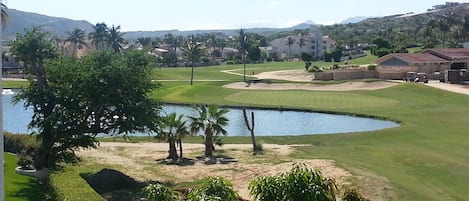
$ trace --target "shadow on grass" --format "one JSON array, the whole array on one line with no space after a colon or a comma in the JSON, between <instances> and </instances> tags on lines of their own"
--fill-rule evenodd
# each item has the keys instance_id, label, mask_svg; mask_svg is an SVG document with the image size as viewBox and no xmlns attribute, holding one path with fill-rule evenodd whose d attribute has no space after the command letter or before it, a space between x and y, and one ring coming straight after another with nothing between
<instances>
[{"instance_id":1,"label":"shadow on grass","mask_svg":"<svg viewBox=\"0 0 469 201\"><path fill-rule=\"evenodd\" d=\"M55 200L45 195L44 192L46 191L45 186L46 185L39 182L41 181L34 179L32 177L28 183L16 182L12 182L12 185L13 184L20 188L20 189L10 193L8 197L19 200L38 201L53 201Z\"/></svg>"}]
</instances>

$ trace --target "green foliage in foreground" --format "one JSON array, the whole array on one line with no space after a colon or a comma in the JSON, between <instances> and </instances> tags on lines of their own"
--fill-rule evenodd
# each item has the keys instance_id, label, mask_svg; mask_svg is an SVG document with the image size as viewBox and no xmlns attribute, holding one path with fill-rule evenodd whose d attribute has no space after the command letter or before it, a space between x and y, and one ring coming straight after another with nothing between
<instances>
[{"instance_id":1,"label":"green foliage in foreground","mask_svg":"<svg viewBox=\"0 0 469 201\"><path fill-rule=\"evenodd\" d=\"M171 189L161 184L150 184L142 189L142 192L144 196L145 197L150 201L177 201L178 199L178 194Z\"/></svg>"},{"instance_id":2,"label":"green foliage in foreground","mask_svg":"<svg viewBox=\"0 0 469 201\"><path fill-rule=\"evenodd\" d=\"M239 195L233 190L233 186L231 182L223 178L219 177L208 177L198 188L192 191L188 195L188 201L199 201L203 200L210 201L216 201L220 200L227 201L235 201L239 200Z\"/></svg>"},{"instance_id":3,"label":"green foliage in foreground","mask_svg":"<svg viewBox=\"0 0 469 201\"><path fill-rule=\"evenodd\" d=\"M39 184L37 180L31 177L26 176L18 174L14 171L17 166L18 159L15 155L7 153L4 154L5 166L5 170L4 168L5 174L5 200L10 201L33 201L46 200L44 193L44 187Z\"/></svg>"},{"instance_id":4,"label":"green foliage in foreground","mask_svg":"<svg viewBox=\"0 0 469 201\"><path fill-rule=\"evenodd\" d=\"M320 171L316 171L296 165L291 170L291 171L274 176L269 176L259 177L252 181L249 185L250 194L257 200L262 201L335 201L335 194L337 189L334 180L325 178Z\"/></svg>"}]
</instances>

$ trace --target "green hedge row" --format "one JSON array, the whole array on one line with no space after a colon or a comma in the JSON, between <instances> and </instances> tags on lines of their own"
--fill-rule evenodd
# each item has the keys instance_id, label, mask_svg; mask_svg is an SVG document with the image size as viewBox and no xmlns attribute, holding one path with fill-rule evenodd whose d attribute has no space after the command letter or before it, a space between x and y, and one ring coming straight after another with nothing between
<instances>
[{"instance_id":1,"label":"green hedge row","mask_svg":"<svg viewBox=\"0 0 469 201\"><path fill-rule=\"evenodd\" d=\"M54 197L58 200L63 201L105 201L105 199L91 188L87 182L80 176L80 172L72 167L67 167L62 170L56 171L52 173L49 179L49 185Z\"/></svg>"},{"instance_id":2,"label":"green hedge row","mask_svg":"<svg viewBox=\"0 0 469 201\"><path fill-rule=\"evenodd\" d=\"M5 132L4 135L4 148L6 152L14 153L18 153L22 150L26 150L29 148L34 148L38 147L38 143L35 136L33 135L17 134L13 134Z\"/></svg>"}]
</instances>

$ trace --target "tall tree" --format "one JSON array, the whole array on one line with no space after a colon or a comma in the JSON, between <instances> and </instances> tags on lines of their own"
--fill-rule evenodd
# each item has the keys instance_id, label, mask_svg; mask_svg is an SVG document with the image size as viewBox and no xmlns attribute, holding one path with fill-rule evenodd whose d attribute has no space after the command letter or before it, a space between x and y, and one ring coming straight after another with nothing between
<instances>
[{"instance_id":1,"label":"tall tree","mask_svg":"<svg viewBox=\"0 0 469 201\"><path fill-rule=\"evenodd\" d=\"M219 135L226 135L227 131L223 128L228 125L228 120L225 115L228 113L228 109L219 108L218 106L214 105L207 106L203 105L198 105L194 108L197 112L197 116L190 116L189 118L191 123L190 124L191 132L195 134L200 132L204 132L205 142L205 157L212 157L214 148L215 137Z\"/></svg>"},{"instance_id":2,"label":"tall tree","mask_svg":"<svg viewBox=\"0 0 469 201\"><path fill-rule=\"evenodd\" d=\"M191 74L190 85L193 85L194 71L194 63L199 60L200 57L202 52L202 43L194 41L193 38L190 38L183 50L186 55L189 62L191 62Z\"/></svg>"},{"instance_id":3,"label":"tall tree","mask_svg":"<svg viewBox=\"0 0 469 201\"><path fill-rule=\"evenodd\" d=\"M243 31L245 30L241 29L240 30L238 33L238 41L237 39L238 45L238 50L242 58L243 66L243 80L246 81L246 59L248 52L249 49L251 45L251 41L248 34Z\"/></svg>"},{"instance_id":4,"label":"tall tree","mask_svg":"<svg viewBox=\"0 0 469 201\"><path fill-rule=\"evenodd\" d=\"M92 43L98 51L103 50L106 48L107 39L109 34L108 28L106 24L104 23L97 23L97 24L93 26L94 30L94 32L89 33L88 39L92 41Z\"/></svg>"},{"instance_id":5,"label":"tall tree","mask_svg":"<svg viewBox=\"0 0 469 201\"><path fill-rule=\"evenodd\" d=\"M73 56L78 57L78 50L81 49L87 45L85 37L85 32L83 29L75 28L72 32L68 32L67 35L69 36L64 40L73 44Z\"/></svg>"},{"instance_id":6,"label":"tall tree","mask_svg":"<svg viewBox=\"0 0 469 201\"><path fill-rule=\"evenodd\" d=\"M119 135L140 131L156 130L159 119L159 108L157 102L147 97L148 93L158 87L151 80L151 57L140 51L134 51L121 55L104 52L88 55L79 60L71 57L66 58L52 59L55 53L45 33L34 30L28 32L23 36L19 35L12 45L12 52L31 69L35 79L30 79L30 85L19 92L15 98L16 102L23 98L26 107L32 107L34 113L29 126L38 130L38 137L40 144L34 162L35 168L53 167L59 162L76 162L78 159L74 151L82 147L89 148L97 146L95 136L99 133ZM43 68L46 59L50 59L46 64L48 68Z\"/></svg>"},{"instance_id":7,"label":"tall tree","mask_svg":"<svg viewBox=\"0 0 469 201\"><path fill-rule=\"evenodd\" d=\"M289 36L288 38L287 36L286 45L288 46L289 52L289 59L293 58L292 57L291 52L291 46L295 43L295 39L294 38Z\"/></svg>"},{"instance_id":8,"label":"tall tree","mask_svg":"<svg viewBox=\"0 0 469 201\"><path fill-rule=\"evenodd\" d=\"M116 27L117 26L112 25L112 26L109 30L108 38L107 39L108 47L113 51L117 53L120 53L123 49L123 45L125 42L124 38L123 40L123 35L126 33L121 33L120 30L120 25Z\"/></svg>"},{"instance_id":9,"label":"tall tree","mask_svg":"<svg viewBox=\"0 0 469 201\"><path fill-rule=\"evenodd\" d=\"M186 125L186 121L183 120L184 115L177 115L176 113L172 113L162 119L161 126L160 130L158 134L158 137L166 139L169 145L169 154L168 159L176 160L178 157L182 157L182 140L181 140L184 136L189 134L188 129ZM179 156L178 156L176 147L176 143L178 143L181 151Z\"/></svg>"}]
</instances>

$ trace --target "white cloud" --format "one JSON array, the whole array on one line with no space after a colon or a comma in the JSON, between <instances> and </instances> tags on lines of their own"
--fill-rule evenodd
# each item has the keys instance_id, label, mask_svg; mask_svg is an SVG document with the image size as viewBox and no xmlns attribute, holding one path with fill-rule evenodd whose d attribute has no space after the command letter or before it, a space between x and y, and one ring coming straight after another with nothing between
<instances>
[{"instance_id":1,"label":"white cloud","mask_svg":"<svg viewBox=\"0 0 469 201\"><path fill-rule=\"evenodd\" d=\"M272 1L270 2L269 2L267 6L264 8L267 10L272 10L280 6L282 4L278 1Z\"/></svg>"}]
</instances>

